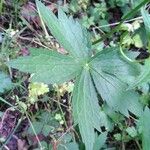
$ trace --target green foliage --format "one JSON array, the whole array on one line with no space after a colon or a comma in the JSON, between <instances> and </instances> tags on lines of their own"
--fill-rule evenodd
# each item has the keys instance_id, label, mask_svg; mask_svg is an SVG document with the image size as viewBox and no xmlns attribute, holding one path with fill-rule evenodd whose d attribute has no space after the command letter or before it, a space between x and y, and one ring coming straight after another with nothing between
<instances>
[{"instance_id":1,"label":"green foliage","mask_svg":"<svg viewBox=\"0 0 150 150\"><path fill-rule=\"evenodd\" d=\"M58 146L58 150L67 150L65 149L70 150L79 150L78 145L76 142L68 142L70 143L65 143L61 144Z\"/></svg>"},{"instance_id":2,"label":"green foliage","mask_svg":"<svg viewBox=\"0 0 150 150\"><path fill-rule=\"evenodd\" d=\"M138 86L139 87L143 86L143 85L148 83L149 85L150 79L149 77L150 73L150 60L149 58L145 60L143 66L142 64L142 69L140 74L136 79L131 85L130 88L134 88ZM142 35L142 37L145 41L145 43L143 42L146 48L147 47L149 51L149 46L150 30L149 26L150 24L150 17L148 11L146 10L146 6L144 7L142 7L141 12L143 19L145 27L145 29ZM149 105L149 95L147 94L143 94L143 96L141 98L143 104L148 105ZM143 26L142 28L141 32L143 30Z\"/></svg>"},{"instance_id":3,"label":"green foliage","mask_svg":"<svg viewBox=\"0 0 150 150\"><path fill-rule=\"evenodd\" d=\"M48 133L53 133L55 132L55 128L58 128L59 126L59 124L52 115L52 114L45 111L46 112L42 112L40 116L40 117L37 118L37 120L32 122L34 128L37 134L38 134L42 133L44 136L48 136L50 134ZM28 133L35 135L34 134L34 133L31 127L28 129Z\"/></svg>"},{"instance_id":4,"label":"green foliage","mask_svg":"<svg viewBox=\"0 0 150 150\"><path fill-rule=\"evenodd\" d=\"M150 112L149 108L146 107L140 119L140 129L142 136L142 140L143 150L149 150L150 146L149 138L150 136L150 125L149 127L150 122L149 118L150 116Z\"/></svg>"},{"instance_id":5,"label":"green foliage","mask_svg":"<svg viewBox=\"0 0 150 150\"><path fill-rule=\"evenodd\" d=\"M93 150L97 150L102 149L103 145L104 145L107 138L107 134L108 133L104 132L102 133L98 136L97 136L95 141Z\"/></svg>"},{"instance_id":6,"label":"green foliage","mask_svg":"<svg viewBox=\"0 0 150 150\"><path fill-rule=\"evenodd\" d=\"M65 149L70 150L79 150L78 144L74 141L73 140L73 136L72 138L71 134L66 134L61 140L61 142L58 147L58 150L67 150Z\"/></svg>"},{"instance_id":7,"label":"green foliage","mask_svg":"<svg viewBox=\"0 0 150 150\"><path fill-rule=\"evenodd\" d=\"M74 57L79 58L86 58L89 54L90 49L91 45L89 40L86 37L88 36L86 30L77 22L72 19L74 18L67 18L67 17L63 12L61 9L59 9L58 14L58 20L56 17L52 12L41 3L39 1L35 1L37 2L37 7L42 18L49 28L54 37L56 38L63 47L64 48Z\"/></svg>"},{"instance_id":8,"label":"green foliage","mask_svg":"<svg viewBox=\"0 0 150 150\"><path fill-rule=\"evenodd\" d=\"M125 115L125 116L129 116L128 110L129 111L138 116L140 116L142 111L142 106L139 102L139 95L133 91L127 90L128 84L132 82L139 73L139 65L128 62L122 58L117 47L106 49L98 53L93 57L92 56L91 45L89 41L89 37L87 32L79 23L75 21L70 17L68 18L65 14L60 8L58 11L58 18L47 8L40 2L36 0L39 13L41 17L49 28L53 35L63 47L67 50L69 54L65 55L60 54L54 51L43 49L30 49L31 55L26 57L22 57L12 60L8 63L10 67L16 68L24 72L32 73L32 81L39 82L43 82L49 84L58 83L62 83L71 79L76 78L72 101L73 105L73 115L75 124L78 124L82 139L85 144L87 150L92 150L95 142L95 129L100 132L101 132L100 126L106 125L106 117L105 120L100 110L100 108L95 87L104 101L115 111L119 112Z\"/></svg>"},{"instance_id":9,"label":"green foliage","mask_svg":"<svg viewBox=\"0 0 150 150\"><path fill-rule=\"evenodd\" d=\"M127 86L126 81L131 79L132 81L132 77L137 75L138 73L138 66L129 63L125 61L119 56L118 51L111 49L105 49L105 51L100 52L98 56L90 62L92 70L91 68L91 73L97 89L102 98L108 102L106 103L116 111L120 111L124 115L128 116L128 110L132 112L137 115L140 115L142 108L139 102L138 101L138 96L135 92L131 91L127 91ZM124 78L128 76L128 79ZM108 92L109 90L109 94L107 94Z\"/></svg>"},{"instance_id":10,"label":"green foliage","mask_svg":"<svg viewBox=\"0 0 150 150\"><path fill-rule=\"evenodd\" d=\"M137 130L136 131L135 127L128 127L126 130L129 135L134 138L135 137L138 135Z\"/></svg>"},{"instance_id":11,"label":"green foliage","mask_svg":"<svg viewBox=\"0 0 150 150\"><path fill-rule=\"evenodd\" d=\"M124 6L129 3L129 0L123 1L125 0L110 0L109 3L111 6L115 7L116 5L119 6Z\"/></svg>"},{"instance_id":12,"label":"green foliage","mask_svg":"<svg viewBox=\"0 0 150 150\"><path fill-rule=\"evenodd\" d=\"M10 89L12 85L12 84L11 80L9 76L2 72L0 72L0 93L3 93L5 91L3 90Z\"/></svg>"},{"instance_id":13,"label":"green foliage","mask_svg":"<svg viewBox=\"0 0 150 150\"><path fill-rule=\"evenodd\" d=\"M149 15L148 10L145 10L144 6L143 8L142 6L141 13L143 17L144 22L147 33L147 37L150 38L150 19Z\"/></svg>"},{"instance_id":14,"label":"green foliage","mask_svg":"<svg viewBox=\"0 0 150 150\"><path fill-rule=\"evenodd\" d=\"M149 26L150 24L148 11L143 7L141 11L144 21L145 29L142 27L140 22L127 23L114 29L109 35L109 36L120 28L121 36L121 41L119 41L121 49L116 45L115 40L110 42L110 45L105 48L104 43L98 43L97 47L91 44L91 37L87 30L83 27L84 25L88 28L92 25L99 24L97 25L107 24L109 16L107 10L107 5L113 8L113 5L121 8L122 12L127 9L129 9L129 1L119 0L111 0L108 2L102 1L99 3L93 3L93 6L89 6L89 0L73 1L75 3L80 3L83 9L90 13L83 17L81 22L83 26L81 26L79 22L73 19L73 17L68 17L59 6L58 11L58 17L56 17L52 11L38 0L36 0L36 3L40 18L47 26L51 33L56 39L59 44L64 48L66 52L65 54L61 54L55 51L44 48L29 48L30 54L31 55L11 60L6 64L10 67L18 69L23 72L31 73L29 88L29 100L31 104L35 104L40 96L50 91L47 84L53 84L59 97L63 96L66 91L72 92L72 85L69 91L69 85L65 85L69 81L75 81L72 97L72 104L73 120L75 125L78 125L82 140L85 145L86 150L98 150L105 147L105 143L108 131L111 131L115 125L123 132L114 134L115 139L121 142L136 138L135 139L140 137L138 132L140 132L142 136L143 149L148 150L150 146L148 140L150 136L149 133L149 121L148 121L150 113L147 107L143 113L143 106L149 106L150 98L149 94L144 86L150 82L150 59L145 60L145 63L140 64L134 60L126 59L135 56L132 52L127 52L121 46L128 48L131 46L136 46L133 48L140 48L147 47L147 43L150 31ZM50 133L54 134L55 129L64 124L64 114L57 113L53 116L46 112L43 112L40 118L33 121L33 125L32 129L31 126L28 131L29 134L33 134L33 128L35 128L34 134L42 134L49 137ZM78 145L72 137L68 139L61 139L57 150L70 149L79 150ZM0 72L0 92L4 92L11 84L11 79L4 74ZM136 131L136 126L126 126L127 119L132 118L131 122L137 123L133 117L140 118L140 130ZM17 100L17 104L24 109L23 113L28 110L29 105L24 102ZM51 144L45 142L41 143L50 149ZM137 7L134 12L129 13L124 19L136 12L139 9ZM146 3L146 0L138 6L139 7ZM72 8L72 11L77 12L76 8ZM61 89L58 85L64 83ZM109 27L103 31L110 31ZM8 104L4 99L0 100ZM102 128L105 128L106 132L103 132ZM60 103L59 99L54 101ZM147 32L147 37L143 35ZM35 107L37 108L38 104L36 103ZM138 86L137 90L133 89ZM121 54L123 50L125 54ZM130 7L133 7L132 2ZM108 37L107 34L104 39Z\"/></svg>"},{"instance_id":15,"label":"green foliage","mask_svg":"<svg viewBox=\"0 0 150 150\"><path fill-rule=\"evenodd\" d=\"M13 61L13 60L9 62L10 66L18 69L25 72L31 73L33 74L32 79L33 82L56 83L62 83L71 79L75 77L81 69L81 65L79 61L74 59L70 56L68 56L62 55L54 51L50 51L45 49L38 49L36 53L36 49L35 49L31 51L31 56L27 57L21 57L16 60ZM38 54L39 51L41 53L39 54ZM33 56L32 54L33 51Z\"/></svg>"},{"instance_id":16,"label":"green foliage","mask_svg":"<svg viewBox=\"0 0 150 150\"><path fill-rule=\"evenodd\" d=\"M97 2L92 2L88 0L81 0L81 3L80 1L72 0L71 1L68 7L68 9L70 9L71 10L73 14L78 14L80 11L81 15L83 12L84 15L82 15L81 16L80 21L83 26L89 29L90 27L98 25L98 26L102 26L103 25L108 24L108 18L110 17L107 12L108 9L106 5L107 5L105 1L104 0ZM111 29L108 27L106 28L100 29L107 32Z\"/></svg>"},{"instance_id":17,"label":"green foliage","mask_svg":"<svg viewBox=\"0 0 150 150\"><path fill-rule=\"evenodd\" d=\"M81 76L77 79L73 94L73 114L75 121L75 122L79 124L80 134L81 132L82 139L86 146L86 149L89 150L93 149L93 145L95 140L95 136L94 129L95 127L99 132L100 130L100 126L99 126L101 121L99 108L95 90L89 72L86 67L81 74Z\"/></svg>"},{"instance_id":18,"label":"green foliage","mask_svg":"<svg viewBox=\"0 0 150 150\"><path fill-rule=\"evenodd\" d=\"M49 90L48 85L42 83L38 83L36 82L34 83L30 83L28 89L29 87L29 101L32 105L33 104L37 101L38 97L39 96L44 94L48 92L49 92Z\"/></svg>"},{"instance_id":19,"label":"green foliage","mask_svg":"<svg viewBox=\"0 0 150 150\"><path fill-rule=\"evenodd\" d=\"M150 59L147 59L146 61L145 59L145 63L140 74L131 86L131 88L135 87L147 82L149 83L150 79L149 77L150 73Z\"/></svg>"}]
</instances>

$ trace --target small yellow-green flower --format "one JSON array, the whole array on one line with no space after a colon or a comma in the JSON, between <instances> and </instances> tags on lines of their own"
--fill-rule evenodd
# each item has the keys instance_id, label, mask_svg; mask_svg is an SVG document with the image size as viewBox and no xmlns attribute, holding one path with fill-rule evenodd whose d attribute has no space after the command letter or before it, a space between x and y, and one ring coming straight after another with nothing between
<instances>
[{"instance_id":1,"label":"small yellow-green flower","mask_svg":"<svg viewBox=\"0 0 150 150\"><path fill-rule=\"evenodd\" d=\"M48 85L43 83L33 82L34 83L30 83L28 88L29 90L29 99L32 104L35 102L36 102L38 96L42 95L48 92L49 92L49 90Z\"/></svg>"},{"instance_id":2,"label":"small yellow-green flower","mask_svg":"<svg viewBox=\"0 0 150 150\"><path fill-rule=\"evenodd\" d=\"M58 91L61 96L62 96L66 93L64 92L69 92L69 93L73 91L74 85L74 83L70 81L71 82L66 82L60 85L54 84L53 87L54 87L56 91Z\"/></svg>"}]
</instances>

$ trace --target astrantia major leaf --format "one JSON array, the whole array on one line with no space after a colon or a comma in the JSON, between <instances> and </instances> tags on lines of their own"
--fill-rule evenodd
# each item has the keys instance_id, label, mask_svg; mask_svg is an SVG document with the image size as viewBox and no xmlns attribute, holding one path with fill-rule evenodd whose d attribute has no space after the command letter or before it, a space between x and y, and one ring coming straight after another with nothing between
<instances>
[{"instance_id":1,"label":"astrantia major leaf","mask_svg":"<svg viewBox=\"0 0 150 150\"><path fill-rule=\"evenodd\" d=\"M37 0L36 2L38 10L42 18L50 30L52 34L58 41L65 50L67 50L70 54L71 55L77 58L86 58L89 56L91 45L89 40L88 39L88 34L86 30L76 21L71 17L68 18L64 12L60 9L58 9L58 18L54 15L52 11L39 1Z\"/></svg>"},{"instance_id":2,"label":"astrantia major leaf","mask_svg":"<svg viewBox=\"0 0 150 150\"><path fill-rule=\"evenodd\" d=\"M39 55L39 51L42 52L42 50L34 49L32 49L33 55L32 52L30 56L22 57L20 57L17 59L9 61L8 65L21 71L31 73L33 74L32 79L32 81L37 82L52 83L62 83L71 79L75 78L78 73L81 69L81 63L69 56L63 55L58 53L58 52L46 50L44 48L43 53L44 54L40 53Z\"/></svg>"},{"instance_id":3,"label":"astrantia major leaf","mask_svg":"<svg viewBox=\"0 0 150 150\"><path fill-rule=\"evenodd\" d=\"M111 49L106 49L101 52L97 57L90 62L91 73L95 84L98 91L102 98L106 101L108 105L116 111L120 112L126 116L128 116L128 110L135 114L139 116L140 115L142 111L142 107L140 103L139 102L139 98L138 94L132 91L128 91L127 88L128 87L126 82L128 77L131 81L137 74L138 76L138 65L134 64L134 65L129 63L120 57L118 51L114 49L110 48Z\"/></svg>"},{"instance_id":4,"label":"astrantia major leaf","mask_svg":"<svg viewBox=\"0 0 150 150\"><path fill-rule=\"evenodd\" d=\"M10 61L8 64L12 67L24 72L33 73L32 80L33 81L49 83L62 83L71 79L76 79L73 95L72 101L73 107L73 113L74 121L78 124L82 139L85 144L86 150L93 150L93 146L95 141L95 129L101 132L100 127L102 125L107 125L107 117L101 112L100 107L98 103L98 99L96 89L101 96L113 110L118 111L128 117L128 110L135 114L139 116L141 114L142 108L138 100L138 94L134 92L126 90L129 83L133 81L135 77L139 75L138 65L130 63L124 60L120 57L119 50L116 48L105 49L95 56L91 58L91 46L87 32L78 22L74 21L71 17L69 19L66 15L61 9L58 9L58 17L55 16L52 11L42 4L40 1L36 0L38 11L43 20L46 24L52 34L69 54L63 55L57 52L44 49L38 49L32 48L30 51L30 56L22 57Z\"/></svg>"},{"instance_id":5,"label":"astrantia major leaf","mask_svg":"<svg viewBox=\"0 0 150 150\"><path fill-rule=\"evenodd\" d=\"M100 131L100 126L101 120L100 116L101 116L99 107L98 102L97 95L93 84L91 78L90 74L88 70L84 69L81 74L81 76L79 76L76 82L73 94L73 114L75 122L79 124L79 127L83 142L85 143L86 149L87 150L91 150L93 149L93 145L95 141L95 134L94 130L95 128Z\"/></svg>"}]
</instances>

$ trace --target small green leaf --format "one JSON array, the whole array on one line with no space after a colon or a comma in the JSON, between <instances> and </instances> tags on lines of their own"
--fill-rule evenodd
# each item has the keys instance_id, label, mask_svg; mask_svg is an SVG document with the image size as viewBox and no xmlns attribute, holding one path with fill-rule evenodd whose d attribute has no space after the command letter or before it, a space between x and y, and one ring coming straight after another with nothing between
<instances>
[{"instance_id":1,"label":"small green leaf","mask_svg":"<svg viewBox=\"0 0 150 150\"><path fill-rule=\"evenodd\" d=\"M43 111L41 115L40 113L40 118L39 116L38 121L33 121L32 123L36 133L38 134L41 133L45 135L46 136L48 136L51 131L52 134L55 130L55 129L59 127L59 125L57 121L56 122L55 118L51 115L52 114L46 111ZM32 127L31 126L28 130L28 131L30 134L34 134L33 129L32 131Z\"/></svg>"},{"instance_id":2,"label":"small green leaf","mask_svg":"<svg viewBox=\"0 0 150 150\"><path fill-rule=\"evenodd\" d=\"M46 52L43 54L36 55L36 52L35 52L29 56L24 57L20 57L14 60L9 61L8 64L8 65L21 71L31 73L33 74L32 79L33 82L43 82L48 84L49 83L62 83L71 79L75 77L80 70L81 69L81 65L80 63L69 56L63 55L58 53L54 51L48 51L50 52Z\"/></svg>"},{"instance_id":3,"label":"small green leaf","mask_svg":"<svg viewBox=\"0 0 150 150\"><path fill-rule=\"evenodd\" d=\"M127 34L123 37L122 42L122 44L124 45L131 46L129 45L133 44L133 40L131 36L128 34Z\"/></svg>"},{"instance_id":4,"label":"small green leaf","mask_svg":"<svg viewBox=\"0 0 150 150\"><path fill-rule=\"evenodd\" d=\"M79 147L77 143L73 140L73 136L72 135L68 133L69 134L64 135L64 137L62 139L60 144L59 144L57 149L60 150L79 150Z\"/></svg>"},{"instance_id":5,"label":"small green leaf","mask_svg":"<svg viewBox=\"0 0 150 150\"><path fill-rule=\"evenodd\" d=\"M41 141L42 149L47 150L48 150L48 146L48 145L45 141ZM49 150L53 150L51 149L49 149Z\"/></svg>"},{"instance_id":6,"label":"small green leaf","mask_svg":"<svg viewBox=\"0 0 150 150\"><path fill-rule=\"evenodd\" d=\"M42 133L46 136L48 136L50 132L52 132L54 129L55 128L49 125L44 125L42 131Z\"/></svg>"},{"instance_id":7,"label":"small green leaf","mask_svg":"<svg viewBox=\"0 0 150 150\"><path fill-rule=\"evenodd\" d=\"M39 13L46 24L50 30L52 34L65 49L73 56L77 58L82 58L82 59L90 55L89 54L89 53L91 45L90 42L87 37L88 37L87 31L76 21L74 21L72 17L68 18L64 12L60 9L58 9L58 18L54 15L52 11L49 9L43 4L38 0L36 0L36 3Z\"/></svg>"},{"instance_id":8,"label":"small green leaf","mask_svg":"<svg viewBox=\"0 0 150 150\"><path fill-rule=\"evenodd\" d=\"M138 135L137 130L136 131L135 127L128 127L126 130L129 135L134 138L135 137Z\"/></svg>"},{"instance_id":9,"label":"small green leaf","mask_svg":"<svg viewBox=\"0 0 150 150\"><path fill-rule=\"evenodd\" d=\"M37 134L38 134L42 131L43 127L43 123L39 122L32 122L32 124L36 133ZM34 134L33 129L31 127L28 129L28 133L33 134Z\"/></svg>"},{"instance_id":10,"label":"small green leaf","mask_svg":"<svg viewBox=\"0 0 150 150\"><path fill-rule=\"evenodd\" d=\"M97 137L95 141L94 147L93 150L100 150L104 145L106 141L107 137L107 132L104 132L102 133L98 136Z\"/></svg>"},{"instance_id":11,"label":"small green leaf","mask_svg":"<svg viewBox=\"0 0 150 150\"><path fill-rule=\"evenodd\" d=\"M114 137L117 141L121 141L122 139L122 135L119 133L118 133L114 135Z\"/></svg>"},{"instance_id":12,"label":"small green leaf","mask_svg":"<svg viewBox=\"0 0 150 150\"><path fill-rule=\"evenodd\" d=\"M133 37L134 45L138 48L142 48L144 46L141 38L139 34L135 34Z\"/></svg>"},{"instance_id":13,"label":"small green leaf","mask_svg":"<svg viewBox=\"0 0 150 150\"><path fill-rule=\"evenodd\" d=\"M3 93L4 91L5 90L11 88L12 84L10 77L4 73L0 71L0 93Z\"/></svg>"},{"instance_id":14,"label":"small green leaf","mask_svg":"<svg viewBox=\"0 0 150 150\"><path fill-rule=\"evenodd\" d=\"M84 69L80 76L78 78L75 85L73 93L73 115L76 123L78 123L83 142L85 143L86 149L87 150L91 150L93 149L93 145L95 141L95 135L94 128L95 128L100 131L100 122L101 120L100 115L100 111L98 103L97 95L95 90L89 73L88 70Z\"/></svg>"}]
</instances>

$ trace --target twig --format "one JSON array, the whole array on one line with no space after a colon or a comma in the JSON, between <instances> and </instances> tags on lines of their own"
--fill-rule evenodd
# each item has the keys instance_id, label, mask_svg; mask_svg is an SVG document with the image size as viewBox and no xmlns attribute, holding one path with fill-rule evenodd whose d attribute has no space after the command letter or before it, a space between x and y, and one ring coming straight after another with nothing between
<instances>
[{"instance_id":1,"label":"twig","mask_svg":"<svg viewBox=\"0 0 150 150\"><path fill-rule=\"evenodd\" d=\"M56 101L58 100L53 99L51 100L57 103L58 103L64 107L68 109L68 106L63 104L63 103Z\"/></svg>"},{"instance_id":2,"label":"twig","mask_svg":"<svg viewBox=\"0 0 150 150\"><path fill-rule=\"evenodd\" d=\"M6 100L1 97L0 96L0 101L10 106L11 107L17 109L18 110L20 110L14 107L16 106L14 106L10 103L6 101Z\"/></svg>"},{"instance_id":3,"label":"twig","mask_svg":"<svg viewBox=\"0 0 150 150\"><path fill-rule=\"evenodd\" d=\"M8 148L9 147L5 145L4 148L7 150L11 150Z\"/></svg>"},{"instance_id":4,"label":"twig","mask_svg":"<svg viewBox=\"0 0 150 150\"><path fill-rule=\"evenodd\" d=\"M49 35L45 25L41 14L38 7L37 6L37 10L40 18L41 24L46 36L46 38L49 38Z\"/></svg>"},{"instance_id":5,"label":"twig","mask_svg":"<svg viewBox=\"0 0 150 150\"><path fill-rule=\"evenodd\" d=\"M62 116L64 123L65 127L68 128L67 122L66 122L64 113L61 107L60 100L59 102L60 98L60 95L58 91L57 94L58 103L57 103L59 108L62 115Z\"/></svg>"},{"instance_id":6,"label":"twig","mask_svg":"<svg viewBox=\"0 0 150 150\"><path fill-rule=\"evenodd\" d=\"M2 27L0 25L0 29L4 31L5 32L7 31Z\"/></svg>"},{"instance_id":7,"label":"twig","mask_svg":"<svg viewBox=\"0 0 150 150\"><path fill-rule=\"evenodd\" d=\"M12 71L10 66L8 66L9 73L11 80L13 78ZM9 57L7 57L7 62L9 62Z\"/></svg>"},{"instance_id":8,"label":"twig","mask_svg":"<svg viewBox=\"0 0 150 150\"><path fill-rule=\"evenodd\" d=\"M61 140L73 127L74 126L76 125L73 125L67 129L66 132L61 135L57 140L57 142Z\"/></svg>"},{"instance_id":9,"label":"twig","mask_svg":"<svg viewBox=\"0 0 150 150\"><path fill-rule=\"evenodd\" d=\"M113 23L100 26L96 26L93 28L98 29L107 27L119 25L121 22L115 22L117 23ZM128 20L127 20L122 23L127 23L132 22L136 20L142 20L144 18L141 16L139 17L138 17Z\"/></svg>"},{"instance_id":10,"label":"twig","mask_svg":"<svg viewBox=\"0 0 150 150\"><path fill-rule=\"evenodd\" d=\"M98 29L107 27L119 25L121 22L122 21L114 23L108 24L107 24L100 26L96 26L92 28ZM138 20L143 20L143 17L141 16L128 20L127 20L122 23L127 23L132 22ZM150 15L149 14L149 16L150 16Z\"/></svg>"},{"instance_id":11,"label":"twig","mask_svg":"<svg viewBox=\"0 0 150 150\"><path fill-rule=\"evenodd\" d=\"M42 145L35 130L33 125L27 113L25 112L27 118L30 124L33 131L38 142L40 147L40 150L43 150Z\"/></svg>"},{"instance_id":12,"label":"twig","mask_svg":"<svg viewBox=\"0 0 150 150\"><path fill-rule=\"evenodd\" d=\"M32 42L39 45L40 46L41 46L47 49L52 50L50 48L37 41L33 38L24 37L20 36L17 37L20 39L30 41L32 44Z\"/></svg>"},{"instance_id":13,"label":"twig","mask_svg":"<svg viewBox=\"0 0 150 150\"><path fill-rule=\"evenodd\" d=\"M66 5L66 0L64 0L63 6L64 5Z\"/></svg>"},{"instance_id":14,"label":"twig","mask_svg":"<svg viewBox=\"0 0 150 150\"><path fill-rule=\"evenodd\" d=\"M138 141L139 140L135 140L136 143L139 149L140 150L142 150L141 146Z\"/></svg>"}]
</instances>

